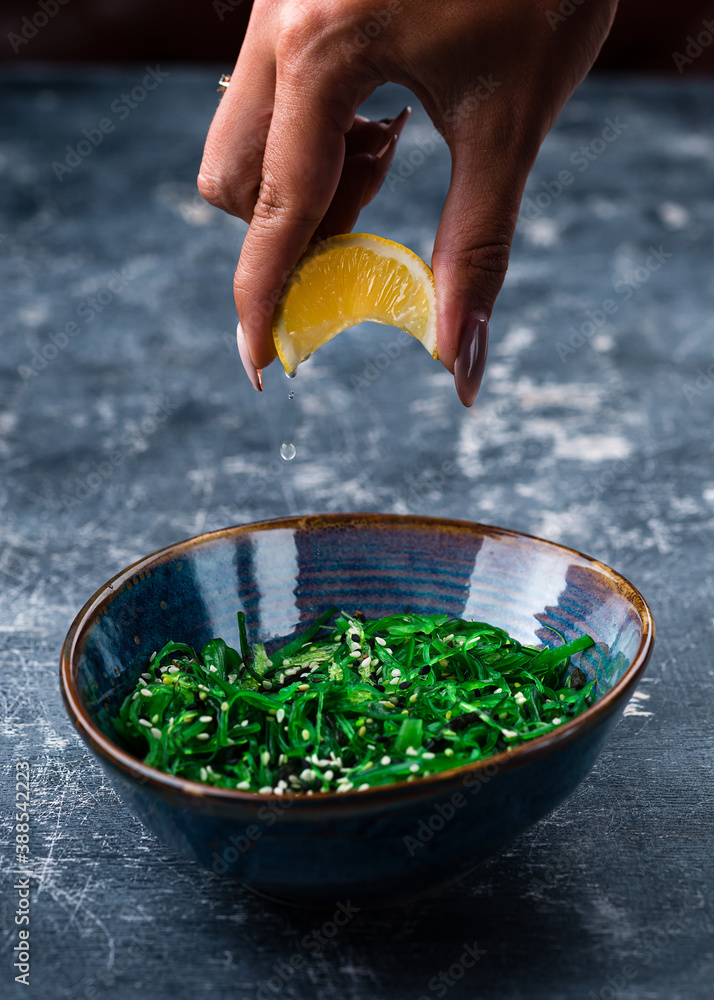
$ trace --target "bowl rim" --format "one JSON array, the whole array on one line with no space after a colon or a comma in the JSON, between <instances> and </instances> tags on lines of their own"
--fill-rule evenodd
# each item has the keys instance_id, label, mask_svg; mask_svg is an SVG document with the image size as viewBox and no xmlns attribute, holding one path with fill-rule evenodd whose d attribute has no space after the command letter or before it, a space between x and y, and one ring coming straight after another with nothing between
<instances>
[{"instance_id":1,"label":"bowl rim","mask_svg":"<svg viewBox=\"0 0 714 1000\"><path fill-rule=\"evenodd\" d=\"M439 788L461 783L468 774L484 772L485 781L490 779L486 769L509 770L526 765L576 740L613 713L634 688L644 672L654 647L655 627L652 612L639 590L625 577L604 563L573 548L523 532L472 521L417 515L404 515L373 512L345 512L289 516L225 527L172 543L137 560L118 572L89 598L73 621L64 640L60 656L60 685L66 709L76 728L94 751L112 766L160 792L182 793L217 804L261 807L268 803L290 803L290 811L329 806L343 807L395 795L405 799L439 793ZM123 585L152 567L206 542L261 530L308 528L317 524L339 526L362 524L469 531L483 536L530 540L560 552L574 555L600 571L623 591L638 615L642 626L642 637L631 664L617 683L582 714L542 736L503 752L409 782L405 780L344 793L328 792L313 795L297 794L286 796L218 787L174 776L146 764L110 740L91 719L79 694L75 665L78 644L100 609L117 594Z\"/></svg>"}]
</instances>

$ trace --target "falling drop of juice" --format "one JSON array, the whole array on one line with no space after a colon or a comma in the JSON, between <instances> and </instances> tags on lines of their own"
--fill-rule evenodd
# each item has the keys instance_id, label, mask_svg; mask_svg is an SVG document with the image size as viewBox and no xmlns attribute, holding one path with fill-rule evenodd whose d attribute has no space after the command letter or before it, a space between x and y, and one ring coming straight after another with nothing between
<instances>
[{"instance_id":1,"label":"falling drop of juice","mask_svg":"<svg viewBox=\"0 0 714 1000\"><path fill-rule=\"evenodd\" d=\"M280 447L280 453L282 458L286 461L290 461L294 459L296 455L296 449L293 443L283 442Z\"/></svg>"}]
</instances>

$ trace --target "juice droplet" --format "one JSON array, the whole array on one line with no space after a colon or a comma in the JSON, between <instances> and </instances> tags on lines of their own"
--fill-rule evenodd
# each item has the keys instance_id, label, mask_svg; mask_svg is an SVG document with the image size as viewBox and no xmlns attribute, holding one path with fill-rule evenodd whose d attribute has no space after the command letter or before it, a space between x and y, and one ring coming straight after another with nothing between
<instances>
[{"instance_id":1,"label":"juice droplet","mask_svg":"<svg viewBox=\"0 0 714 1000\"><path fill-rule=\"evenodd\" d=\"M294 396L294 391L290 391L288 395L288 399L291 400L293 400Z\"/></svg>"},{"instance_id":2,"label":"juice droplet","mask_svg":"<svg viewBox=\"0 0 714 1000\"><path fill-rule=\"evenodd\" d=\"M290 372L286 372L286 377L290 379L294 379L296 376L296 369L295 369Z\"/></svg>"},{"instance_id":3,"label":"juice droplet","mask_svg":"<svg viewBox=\"0 0 714 1000\"><path fill-rule=\"evenodd\" d=\"M280 447L280 456L286 461L290 461L294 459L296 455L296 449L293 443L283 442Z\"/></svg>"}]
</instances>

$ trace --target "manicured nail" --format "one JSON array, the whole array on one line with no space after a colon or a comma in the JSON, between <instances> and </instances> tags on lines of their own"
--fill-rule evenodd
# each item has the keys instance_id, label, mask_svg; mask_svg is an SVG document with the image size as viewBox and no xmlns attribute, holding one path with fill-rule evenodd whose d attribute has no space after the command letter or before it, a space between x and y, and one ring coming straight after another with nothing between
<instances>
[{"instance_id":1,"label":"manicured nail","mask_svg":"<svg viewBox=\"0 0 714 1000\"><path fill-rule=\"evenodd\" d=\"M252 362L245 337L240 323L237 324L237 344L241 360L244 368L252 384L257 391L263 392L263 385L262 370L258 370Z\"/></svg>"},{"instance_id":2,"label":"manicured nail","mask_svg":"<svg viewBox=\"0 0 714 1000\"><path fill-rule=\"evenodd\" d=\"M392 134L385 143L374 155L375 159L381 159L391 150L396 146L398 137L397 134Z\"/></svg>"},{"instance_id":3,"label":"manicured nail","mask_svg":"<svg viewBox=\"0 0 714 1000\"><path fill-rule=\"evenodd\" d=\"M390 131L394 131L398 137L403 129L412 112L412 108L406 105L399 114L393 118L387 118L379 120L379 124L387 126L391 126Z\"/></svg>"},{"instance_id":4,"label":"manicured nail","mask_svg":"<svg viewBox=\"0 0 714 1000\"><path fill-rule=\"evenodd\" d=\"M487 314L483 309L472 310L466 317L462 327L460 345L454 367L454 377L457 394L464 406L470 407L475 400L483 377L487 353L489 329Z\"/></svg>"}]
</instances>

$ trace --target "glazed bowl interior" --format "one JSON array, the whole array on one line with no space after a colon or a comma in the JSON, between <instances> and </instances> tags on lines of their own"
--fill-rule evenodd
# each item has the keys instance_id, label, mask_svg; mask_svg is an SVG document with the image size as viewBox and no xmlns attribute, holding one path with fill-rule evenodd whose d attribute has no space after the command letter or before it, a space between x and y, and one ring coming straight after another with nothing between
<instances>
[{"instance_id":1,"label":"glazed bowl interior","mask_svg":"<svg viewBox=\"0 0 714 1000\"><path fill-rule=\"evenodd\" d=\"M237 610L245 611L250 641L265 641L269 650L302 628L330 605L373 618L400 612L441 613L489 622L505 629L521 642L550 645L587 633L595 640L595 646L573 658L570 669L578 664L595 683L595 701L608 697L637 659L642 667L653 632L648 608L635 588L608 567L572 550L525 535L473 523L424 518L368 515L317 515L225 529L175 545L135 563L94 595L74 622L63 652L63 689L69 708L84 735L116 742L112 719L153 652L172 639L197 647L217 636L238 648Z\"/></svg>"}]
</instances>

